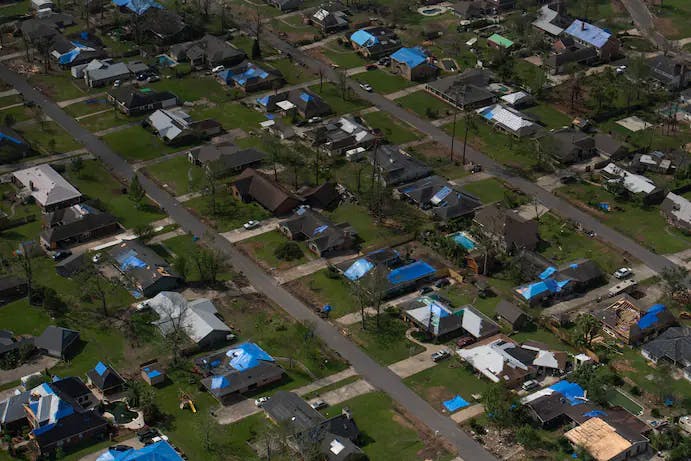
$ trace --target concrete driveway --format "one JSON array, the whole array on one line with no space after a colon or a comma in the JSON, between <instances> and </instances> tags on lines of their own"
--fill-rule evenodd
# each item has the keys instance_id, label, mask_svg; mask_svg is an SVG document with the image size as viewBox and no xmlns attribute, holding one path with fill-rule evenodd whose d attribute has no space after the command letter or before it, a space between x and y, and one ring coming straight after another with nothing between
<instances>
[{"instance_id":1,"label":"concrete driveway","mask_svg":"<svg viewBox=\"0 0 691 461\"><path fill-rule=\"evenodd\" d=\"M277 218L270 218L262 221L260 226L254 229L247 230L241 227L239 228L219 234L231 243L235 243L270 232L277 229L281 220Z\"/></svg>"},{"instance_id":2,"label":"concrete driveway","mask_svg":"<svg viewBox=\"0 0 691 461\"><path fill-rule=\"evenodd\" d=\"M59 361L57 358L42 356L31 362L10 370L4 370L0 371L0 384L3 384L19 380L22 377L54 367Z\"/></svg>"}]
</instances>

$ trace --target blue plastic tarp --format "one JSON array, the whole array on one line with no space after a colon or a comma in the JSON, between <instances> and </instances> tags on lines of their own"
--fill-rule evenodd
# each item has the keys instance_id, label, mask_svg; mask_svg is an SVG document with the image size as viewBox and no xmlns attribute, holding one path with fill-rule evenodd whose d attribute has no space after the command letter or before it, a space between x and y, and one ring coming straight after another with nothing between
<instances>
[{"instance_id":1,"label":"blue plastic tarp","mask_svg":"<svg viewBox=\"0 0 691 461\"><path fill-rule=\"evenodd\" d=\"M563 380L556 383L550 387L553 391L558 392L564 396L569 402L571 406L578 405L584 403L583 397L585 396L585 392L579 384L570 382L565 380Z\"/></svg>"},{"instance_id":2,"label":"blue plastic tarp","mask_svg":"<svg viewBox=\"0 0 691 461\"><path fill-rule=\"evenodd\" d=\"M380 41L376 37L364 29L360 29L351 35L350 40L354 42L358 45L368 47L372 46L378 43Z\"/></svg>"},{"instance_id":3,"label":"blue plastic tarp","mask_svg":"<svg viewBox=\"0 0 691 461\"><path fill-rule=\"evenodd\" d=\"M557 270L555 267L551 266L547 267L542 273L540 273L538 277L542 280L544 280L548 278L556 272Z\"/></svg>"},{"instance_id":4,"label":"blue plastic tarp","mask_svg":"<svg viewBox=\"0 0 691 461\"><path fill-rule=\"evenodd\" d=\"M221 389L229 386L229 382L226 376L213 376L211 382L211 388L212 390Z\"/></svg>"},{"instance_id":5,"label":"blue plastic tarp","mask_svg":"<svg viewBox=\"0 0 691 461\"><path fill-rule=\"evenodd\" d=\"M407 67L412 69L423 63L427 61L427 56L425 52L418 47L409 48L403 47L398 50L391 55L391 59L401 63L405 63Z\"/></svg>"},{"instance_id":6,"label":"blue plastic tarp","mask_svg":"<svg viewBox=\"0 0 691 461\"><path fill-rule=\"evenodd\" d=\"M599 49L605 45L611 36L612 34L596 26L577 19L565 30L565 33L572 36L579 40L591 45Z\"/></svg>"},{"instance_id":7,"label":"blue plastic tarp","mask_svg":"<svg viewBox=\"0 0 691 461\"><path fill-rule=\"evenodd\" d=\"M387 275L387 279L394 285L417 280L436 273L436 269L424 261L419 260L412 263L393 270Z\"/></svg>"},{"instance_id":8,"label":"blue plastic tarp","mask_svg":"<svg viewBox=\"0 0 691 461\"><path fill-rule=\"evenodd\" d=\"M242 371L254 368L262 361L274 362L274 359L267 353L257 345L254 343L244 343L235 348L229 350L225 353L230 359L230 364L235 370Z\"/></svg>"},{"instance_id":9,"label":"blue plastic tarp","mask_svg":"<svg viewBox=\"0 0 691 461\"><path fill-rule=\"evenodd\" d=\"M604 411L598 410L593 410L583 414L583 416L594 418L595 417L607 416L607 415Z\"/></svg>"},{"instance_id":10,"label":"blue plastic tarp","mask_svg":"<svg viewBox=\"0 0 691 461\"><path fill-rule=\"evenodd\" d=\"M443 406L450 412L454 412L462 408L469 406L470 404L466 401L459 395L456 395L455 397L449 400L443 402Z\"/></svg>"},{"instance_id":11,"label":"blue plastic tarp","mask_svg":"<svg viewBox=\"0 0 691 461\"><path fill-rule=\"evenodd\" d=\"M15 144L20 145L24 143L22 141L18 139L5 134L1 132L0 133L0 145L3 140L6 140Z\"/></svg>"},{"instance_id":12,"label":"blue plastic tarp","mask_svg":"<svg viewBox=\"0 0 691 461\"><path fill-rule=\"evenodd\" d=\"M96 461L182 461L182 458L167 441L163 440L136 450L132 448L128 450L124 451L109 450L102 454Z\"/></svg>"},{"instance_id":13,"label":"blue plastic tarp","mask_svg":"<svg viewBox=\"0 0 691 461\"><path fill-rule=\"evenodd\" d=\"M99 361L95 367L94 369L99 376L103 376L103 374L107 371L108 367L100 361Z\"/></svg>"},{"instance_id":14,"label":"blue plastic tarp","mask_svg":"<svg viewBox=\"0 0 691 461\"><path fill-rule=\"evenodd\" d=\"M359 280L361 278L374 268L374 265L366 259L362 258L357 260L344 272L344 276L350 280L353 281Z\"/></svg>"}]
</instances>

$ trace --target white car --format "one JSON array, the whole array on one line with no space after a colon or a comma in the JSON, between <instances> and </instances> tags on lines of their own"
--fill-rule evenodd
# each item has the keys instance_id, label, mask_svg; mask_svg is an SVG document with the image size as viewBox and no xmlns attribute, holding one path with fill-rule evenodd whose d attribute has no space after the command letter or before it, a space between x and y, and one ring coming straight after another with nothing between
<instances>
[{"instance_id":1,"label":"white car","mask_svg":"<svg viewBox=\"0 0 691 461\"><path fill-rule=\"evenodd\" d=\"M225 70L225 67L222 65L218 65L220 66L217 66L212 69L212 73L216 73Z\"/></svg>"},{"instance_id":2,"label":"white car","mask_svg":"<svg viewBox=\"0 0 691 461\"><path fill-rule=\"evenodd\" d=\"M137 311L142 311L150 308L148 301L142 301L144 302L137 303L135 307Z\"/></svg>"},{"instance_id":3,"label":"white car","mask_svg":"<svg viewBox=\"0 0 691 461\"><path fill-rule=\"evenodd\" d=\"M373 90L372 86L370 84L364 83L362 83L358 86L364 90L368 92L372 92Z\"/></svg>"},{"instance_id":4,"label":"white car","mask_svg":"<svg viewBox=\"0 0 691 461\"><path fill-rule=\"evenodd\" d=\"M96 253L92 258L92 262L95 263L99 263L102 257L102 254L100 253Z\"/></svg>"},{"instance_id":5,"label":"white car","mask_svg":"<svg viewBox=\"0 0 691 461\"><path fill-rule=\"evenodd\" d=\"M626 65L619 65L621 66L617 66L615 70L616 74L622 74L626 71L627 67Z\"/></svg>"},{"instance_id":6,"label":"white car","mask_svg":"<svg viewBox=\"0 0 691 461\"><path fill-rule=\"evenodd\" d=\"M627 267L623 267L619 269L613 274L615 278L620 279L624 279L632 275L633 273L632 269Z\"/></svg>"},{"instance_id":7,"label":"white car","mask_svg":"<svg viewBox=\"0 0 691 461\"><path fill-rule=\"evenodd\" d=\"M259 221L251 220L243 224L243 228L246 230L250 230L259 227L260 223Z\"/></svg>"},{"instance_id":8,"label":"white car","mask_svg":"<svg viewBox=\"0 0 691 461\"><path fill-rule=\"evenodd\" d=\"M320 399L310 403L310 405L313 409L318 410L328 407L328 403L323 400Z\"/></svg>"},{"instance_id":9,"label":"white car","mask_svg":"<svg viewBox=\"0 0 691 461\"><path fill-rule=\"evenodd\" d=\"M265 397L261 397L255 400L255 405L258 407L260 407L266 402L270 399L270 397L264 396Z\"/></svg>"},{"instance_id":10,"label":"white car","mask_svg":"<svg viewBox=\"0 0 691 461\"><path fill-rule=\"evenodd\" d=\"M115 88L120 87L122 82L120 81L122 80L115 80L113 84L114 89Z\"/></svg>"}]
</instances>

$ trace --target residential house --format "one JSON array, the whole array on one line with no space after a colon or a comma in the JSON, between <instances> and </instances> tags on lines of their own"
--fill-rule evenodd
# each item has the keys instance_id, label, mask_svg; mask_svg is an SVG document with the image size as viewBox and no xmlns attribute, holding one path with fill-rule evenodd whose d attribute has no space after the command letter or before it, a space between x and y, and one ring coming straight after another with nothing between
<instances>
[{"instance_id":1,"label":"residential house","mask_svg":"<svg viewBox=\"0 0 691 461\"><path fill-rule=\"evenodd\" d=\"M209 173L218 178L230 175L241 171L247 168L252 168L257 166L263 161L266 156L264 152L251 148L245 149L241 149L229 142L224 142L217 144L207 144L188 152L188 160L193 164L201 167Z\"/></svg>"},{"instance_id":2,"label":"residential house","mask_svg":"<svg viewBox=\"0 0 691 461\"><path fill-rule=\"evenodd\" d=\"M441 300L428 296L422 296L412 300L404 302L397 307L401 308L403 319L414 325L421 331L425 332L430 336L436 338L453 336L462 332L463 307L454 309Z\"/></svg>"},{"instance_id":3,"label":"residential house","mask_svg":"<svg viewBox=\"0 0 691 461\"><path fill-rule=\"evenodd\" d=\"M515 288L514 293L517 299L530 305L545 304L555 299L562 297L585 292L601 284L604 280L604 274L597 264L591 260L583 259L558 268L551 265L544 269L538 276L538 280Z\"/></svg>"},{"instance_id":4,"label":"residential house","mask_svg":"<svg viewBox=\"0 0 691 461\"><path fill-rule=\"evenodd\" d=\"M263 387L281 380L284 375L284 370L277 364L276 360L255 343L247 342L214 353L210 355L195 359L195 368L205 376L200 383L221 403L227 403L239 394L250 391L255 391Z\"/></svg>"},{"instance_id":5,"label":"residential house","mask_svg":"<svg viewBox=\"0 0 691 461\"><path fill-rule=\"evenodd\" d=\"M558 162L565 165L576 163L591 158L595 153L595 140L590 136L576 129L567 127L553 130L538 138L539 148Z\"/></svg>"},{"instance_id":6,"label":"residential house","mask_svg":"<svg viewBox=\"0 0 691 461\"><path fill-rule=\"evenodd\" d=\"M277 137L282 140L286 140L294 138L296 135L295 131L292 125L289 124L278 118L264 120L259 123L260 127L265 130L270 134Z\"/></svg>"},{"instance_id":7,"label":"residential house","mask_svg":"<svg viewBox=\"0 0 691 461\"><path fill-rule=\"evenodd\" d=\"M635 196L640 194L644 202L648 204L656 204L661 202L664 197L664 189L656 186L653 180L641 175L631 173L617 166L613 163L610 163L601 170L601 174L608 184L610 188L614 187L620 183L627 191Z\"/></svg>"},{"instance_id":8,"label":"residential house","mask_svg":"<svg viewBox=\"0 0 691 461\"><path fill-rule=\"evenodd\" d=\"M499 325L495 322L472 306L468 305L463 307L461 323L462 329L477 340L485 338L499 333L500 329Z\"/></svg>"},{"instance_id":9,"label":"residential house","mask_svg":"<svg viewBox=\"0 0 691 461\"><path fill-rule=\"evenodd\" d=\"M97 388L103 396L106 396L116 394L124 390L126 382L111 366L99 361L93 369L88 370L86 374L88 385Z\"/></svg>"},{"instance_id":10,"label":"residential house","mask_svg":"<svg viewBox=\"0 0 691 461\"><path fill-rule=\"evenodd\" d=\"M512 108L516 109L533 105L535 101L533 97L529 94L524 91L515 91L501 96L500 99L502 102Z\"/></svg>"},{"instance_id":11,"label":"residential house","mask_svg":"<svg viewBox=\"0 0 691 461\"><path fill-rule=\"evenodd\" d=\"M349 150L359 147L367 148L372 146L377 137L371 133L369 129L352 117L344 116L337 120L324 123L303 134L311 145L317 147L331 155L340 155Z\"/></svg>"},{"instance_id":12,"label":"residential house","mask_svg":"<svg viewBox=\"0 0 691 461\"><path fill-rule=\"evenodd\" d=\"M292 11L300 9L302 4L302 0L263 0L268 4L278 9L279 11L284 12Z\"/></svg>"},{"instance_id":13,"label":"residential house","mask_svg":"<svg viewBox=\"0 0 691 461\"><path fill-rule=\"evenodd\" d=\"M656 338L648 342L641 347L641 352L644 357L656 364L660 362L666 363L670 363L684 370L684 376L691 381L691 327L678 326L669 328L663 332Z\"/></svg>"},{"instance_id":14,"label":"residential house","mask_svg":"<svg viewBox=\"0 0 691 461\"><path fill-rule=\"evenodd\" d=\"M477 211L475 215L474 220L481 232L494 240L502 252L506 252L511 253L517 250L534 250L540 241L538 227L538 223L534 220L527 220L519 215L516 211L506 209L497 204L484 207Z\"/></svg>"},{"instance_id":15,"label":"residential house","mask_svg":"<svg viewBox=\"0 0 691 461\"><path fill-rule=\"evenodd\" d=\"M564 31L564 34L569 37L582 46L591 47L596 50L599 60L603 62L608 62L618 55L619 51L619 41L613 34L594 25L590 24L576 18Z\"/></svg>"},{"instance_id":16,"label":"residential house","mask_svg":"<svg viewBox=\"0 0 691 461\"><path fill-rule=\"evenodd\" d=\"M594 310L591 314L594 318L601 322L603 331L618 340L628 345L637 345L656 336L670 326L676 323L676 318L663 304L656 304L647 309L642 309L630 295L624 295L615 301L608 301Z\"/></svg>"},{"instance_id":17,"label":"residential house","mask_svg":"<svg viewBox=\"0 0 691 461\"><path fill-rule=\"evenodd\" d=\"M423 178L411 183L400 186L394 191L394 196L407 201L417 206L426 213L432 215L442 222L446 223L473 213L482 205L480 200L449 182L444 178L435 175Z\"/></svg>"},{"instance_id":18,"label":"residential house","mask_svg":"<svg viewBox=\"0 0 691 461\"><path fill-rule=\"evenodd\" d=\"M681 163L685 167L690 161L686 153L680 153L676 155L673 153L666 153L659 151L651 151L653 152L635 154L631 162L631 169L638 173L642 173L648 171L655 173L666 174L672 174L677 168L677 163Z\"/></svg>"},{"instance_id":19,"label":"residential house","mask_svg":"<svg viewBox=\"0 0 691 461\"><path fill-rule=\"evenodd\" d=\"M50 55L62 69L71 69L76 66L83 66L93 60L104 59L108 56L102 47L102 43L97 37L84 34L76 37L66 37L56 33L50 43ZM34 46L45 46L39 42Z\"/></svg>"},{"instance_id":20,"label":"residential house","mask_svg":"<svg viewBox=\"0 0 691 461\"><path fill-rule=\"evenodd\" d=\"M307 89L300 88L261 97L257 99L258 106L267 112L280 112L286 115L292 115L296 113L304 119L325 116L332 113L331 107L320 97Z\"/></svg>"},{"instance_id":21,"label":"residential house","mask_svg":"<svg viewBox=\"0 0 691 461\"><path fill-rule=\"evenodd\" d=\"M158 8L149 8L139 15L139 20L140 28L139 32L145 41L156 44L159 47L182 42L199 36L201 32L200 29L192 27L186 23L180 15L168 9ZM130 30L131 38L136 38L137 30ZM141 0L129 0L134 4L142 4Z\"/></svg>"},{"instance_id":22,"label":"residential house","mask_svg":"<svg viewBox=\"0 0 691 461\"><path fill-rule=\"evenodd\" d=\"M171 446L167 440L161 440L137 449L124 445L115 446L111 447L96 460L103 461L109 460L118 461L148 461L152 460L169 461L183 461L183 457L176 449Z\"/></svg>"},{"instance_id":23,"label":"residential house","mask_svg":"<svg viewBox=\"0 0 691 461\"><path fill-rule=\"evenodd\" d=\"M26 356L32 354L34 350L34 338L26 336L17 338L12 331L0 329L0 361L4 369L11 368L21 365ZM2 419L0 413L0 426Z\"/></svg>"},{"instance_id":24,"label":"residential house","mask_svg":"<svg viewBox=\"0 0 691 461\"><path fill-rule=\"evenodd\" d=\"M492 75L486 71L481 71L473 69L460 74L442 78L426 84L425 89L437 97L461 110L473 109L486 106L493 103L496 99L494 94L486 88L489 83Z\"/></svg>"},{"instance_id":25,"label":"residential house","mask_svg":"<svg viewBox=\"0 0 691 461\"><path fill-rule=\"evenodd\" d=\"M390 56L391 60L390 66L393 73L398 74L411 81L426 81L436 76L439 72L439 68L432 63L426 51L419 47L402 47L395 52Z\"/></svg>"},{"instance_id":26,"label":"residential house","mask_svg":"<svg viewBox=\"0 0 691 461\"><path fill-rule=\"evenodd\" d=\"M484 0L483 2L485 6L485 10L493 14L497 14L503 11L505 11L515 8L516 0Z\"/></svg>"},{"instance_id":27,"label":"residential house","mask_svg":"<svg viewBox=\"0 0 691 461\"><path fill-rule=\"evenodd\" d=\"M164 384L166 380L166 373L163 367L159 363L157 359L153 359L140 365L142 379L150 385L152 386L156 386Z\"/></svg>"},{"instance_id":28,"label":"residential house","mask_svg":"<svg viewBox=\"0 0 691 461\"><path fill-rule=\"evenodd\" d=\"M123 12L129 13L133 13L137 15L141 15L150 9L164 9L163 5L154 0L112 0L112 3L117 7Z\"/></svg>"},{"instance_id":29,"label":"residential house","mask_svg":"<svg viewBox=\"0 0 691 461\"><path fill-rule=\"evenodd\" d=\"M556 37L560 36L569 23L566 23L566 19L559 10L560 4L553 5L549 4L542 5L538 11L538 15L536 20L531 23L534 27L551 36ZM557 9L551 9L554 5Z\"/></svg>"},{"instance_id":30,"label":"residential house","mask_svg":"<svg viewBox=\"0 0 691 461\"><path fill-rule=\"evenodd\" d=\"M306 241L308 248L315 254L320 257L336 252L352 249L356 243L357 233L347 222L335 224L321 214L310 209L301 207L296 212L294 216L287 220L281 222L278 227L279 231L291 240L297 240Z\"/></svg>"},{"instance_id":31,"label":"residential house","mask_svg":"<svg viewBox=\"0 0 691 461\"><path fill-rule=\"evenodd\" d=\"M482 2L474 1L460 1L452 4L451 7L453 14L461 19L466 20L474 19L482 17L486 14Z\"/></svg>"},{"instance_id":32,"label":"residential house","mask_svg":"<svg viewBox=\"0 0 691 461\"><path fill-rule=\"evenodd\" d=\"M493 33L487 40L487 46L498 49L505 49L507 50L513 46L514 42L507 38L499 34Z\"/></svg>"},{"instance_id":33,"label":"residential house","mask_svg":"<svg viewBox=\"0 0 691 461\"><path fill-rule=\"evenodd\" d=\"M643 453L647 450L647 439L641 436L639 441L639 439L633 441L627 438L628 433L623 433L599 417L593 417L565 433L564 437L577 447L584 448L596 461L608 461L624 459L637 456Z\"/></svg>"},{"instance_id":34,"label":"residential house","mask_svg":"<svg viewBox=\"0 0 691 461\"><path fill-rule=\"evenodd\" d=\"M42 10L49 9L49 10L54 8L54 3L50 0L31 0L31 5L32 9L37 11Z\"/></svg>"},{"instance_id":35,"label":"residential house","mask_svg":"<svg viewBox=\"0 0 691 461\"><path fill-rule=\"evenodd\" d=\"M46 328L41 335L35 338L34 342L37 349L42 353L49 356L64 360L71 358L75 354L80 343L80 336L79 332L65 328L50 325Z\"/></svg>"},{"instance_id":36,"label":"residential house","mask_svg":"<svg viewBox=\"0 0 691 461\"><path fill-rule=\"evenodd\" d=\"M599 59L596 47L585 46L577 42L572 37L563 36L554 42L552 51L544 61L544 66L553 74L560 74L566 71L571 63L583 65L591 65L596 63Z\"/></svg>"},{"instance_id":37,"label":"residential house","mask_svg":"<svg viewBox=\"0 0 691 461\"><path fill-rule=\"evenodd\" d=\"M516 110L501 104L496 104L485 107L476 110L477 113L492 126L519 138L532 135L537 131L537 126L530 117Z\"/></svg>"},{"instance_id":38,"label":"residential house","mask_svg":"<svg viewBox=\"0 0 691 461\"><path fill-rule=\"evenodd\" d=\"M247 57L244 51L237 49L224 40L212 35L207 34L199 40L175 44L170 47L170 54L177 62L189 62L193 68L200 68L204 67L210 69L220 66L232 67L241 64Z\"/></svg>"},{"instance_id":39,"label":"residential house","mask_svg":"<svg viewBox=\"0 0 691 461\"><path fill-rule=\"evenodd\" d=\"M183 278L175 272L168 262L157 254L151 249L137 240L127 240L113 247L108 252L113 264L128 280L137 291L146 297L152 297L162 291L174 289L183 282Z\"/></svg>"},{"instance_id":40,"label":"residential house","mask_svg":"<svg viewBox=\"0 0 691 461\"><path fill-rule=\"evenodd\" d=\"M20 433L23 427L28 424L24 407L28 403L31 396L30 391L23 391L15 390L15 393L9 396L4 400L0 402L0 431L6 434L13 434Z\"/></svg>"},{"instance_id":41,"label":"residential house","mask_svg":"<svg viewBox=\"0 0 691 461\"><path fill-rule=\"evenodd\" d=\"M273 214L278 215L284 215L289 213L302 203L301 199L288 191L280 184L254 169L247 167L240 175L230 186L231 192L235 198L244 202L250 202L254 201L258 203Z\"/></svg>"},{"instance_id":42,"label":"residential house","mask_svg":"<svg viewBox=\"0 0 691 461\"><path fill-rule=\"evenodd\" d=\"M370 162L378 172L377 178L386 187L395 186L404 183L408 183L430 175L433 171L427 165L410 155L400 147L388 144L379 146L366 154Z\"/></svg>"},{"instance_id":43,"label":"residential house","mask_svg":"<svg viewBox=\"0 0 691 461\"><path fill-rule=\"evenodd\" d=\"M159 328L164 336L182 327L185 334L201 349L207 349L224 343L227 339L232 330L223 321L212 301L202 298L191 301L187 301L180 293L168 291L162 291L146 302L148 307L160 317L152 323Z\"/></svg>"},{"instance_id":44,"label":"residential house","mask_svg":"<svg viewBox=\"0 0 691 461\"><path fill-rule=\"evenodd\" d=\"M495 308L495 318L506 323L514 330L519 330L528 323L529 320L527 314L515 304L502 298Z\"/></svg>"},{"instance_id":45,"label":"residential house","mask_svg":"<svg viewBox=\"0 0 691 461\"><path fill-rule=\"evenodd\" d=\"M87 253L77 253L67 257L56 263L55 267L57 274L64 278L68 278L73 276L84 270L86 268L90 267L90 263Z\"/></svg>"},{"instance_id":46,"label":"residential house","mask_svg":"<svg viewBox=\"0 0 691 461\"><path fill-rule=\"evenodd\" d=\"M275 90L281 87L284 83L284 79L281 73L275 69L265 70L251 62L246 61L238 65L215 74L219 80L229 86L238 87L246 93L256 92L263 90Z\"/></svg>"},{"instance_id":47,"label":"residential house","mask_svg":"<svg viewBox=\"0 0 691 461\"><path fill-rule=\"evenodd\" d=\"M627 146L609 134L603 133L596 133L593 137L595 144L595 151L598 155L615 160L624 157L628 152Z\"/></svg>"},{"instance_id":48,"label":"residential house","mask_svg":"<svg viewBox=\"0 0 691 461\"><path fill-rule=\"evenodd\" d=\"M30 155L32 150L30 144L14 130L6 126L0 126L0 162L7 164L13 163L23 159L27 156Z\"/></svg>"},{"instance_id":49,"label":"residential house","mask_svg":"<svg viewBox=\"0 0 691 461\"><path fill-rule=\"evenodd\" d=\"M159 109L152 114L146 119L146 123L159 138L168 144L178 144L188 142L194 139L202 139L217 135L221 133L223 128L217 121L210 119L197 121L193 121L191 116L182 110L177 110Z\"/></svg>"},{"instance_id":50,"label":"residential house","mask_svg":"<svg viewBox=\"0 0 691 461\"><path fill-rule=\"evenodd\" d=\"M108 213L98 210L92 206L81 203L66 208L62 208L43 215L43 229L40 235L41 244L46 248L53 250L62 247L66 247L77 243L99 238L118 232L120 228L116 218Z\"/></svg>"},{"instance_id":51,"label":"residential house","mask_svg":"<svg viewBox=\"0 0 691 461\"><path fill-rule=\"evenodd\" d=\"M304 204L314 209L325 210L333 210L341 203L341 186L332 182L326 182L320 185L312 187L307 186L300 188L297 192L299 196L303 199Z\"/></svg>"},{"instance_id":52,"label":"residential house","mask_svg":"<svg viewBox=\"0 0 691 461\"><path fill-rule=\"evenodd\" d=\"M647 62L650 72L649 76L669 90L674 91L683 90L691 80L691 65L689 65L688 59L682 56L668 56L661 54L651 58Z\"/></svg>"},{"instance_id":53,"label":"residential house","mask_svg":"<svg viewBox=\"0 0 691 461\"><path fill-rule=\"evenodd\" d=\"M78 410L89 410L98 406L100 401L85 384L79 377L67 377L60 379L55 379L50 385L54 392L58 393L61 399L66 401Z\"/></svg>"},{"instance_id":54,"label":"residential house","mask_svg":"<svg viewBox=\"0 0 691 461\"><path fill-rule=\"evenodd\" d=\"M79 203L83 200L82 194L71 184L58 173L47 163L17 171L12 174L12 180L19 187L23 189L19 194L26 195L31 195L44 212L50 212Z\"/></svg>"},{"instance_id":55,"label":"residential house","mask_svg":"<svg viewBox=\"0 0 691 461\"><path fill-rule=\"evenodd\" d=\"M669 192L660 206L661 212L666 219L668 223L686 232L691 232L691 202L687 199L671 192Z\"/></svg>"},{"instance_id":56,"label":"residential house","mask_svg":"<svg viewBox=\"0 0 691 461\"><path fill-rule=\"evenodd\" d=\"M331 461L351 461L368 459L356 444L360 436L360 432L349 410L345 407L340 414L328 418L313 408L296 393L287 391L277 391L268 401L263 404L262 408L270 420L288 429L288 443L292 450L298 453L317 451L320 459Z\"/></svg>"},{"instance_id":57,"label":"residential house","mask_svg":"<svg viewBox=\"0 0 691 461\"><path fill-rule=\"evenodd\" d=\"M349 18L350 14L346 6L339 1L330 1L319 6L314 13L310 16L310 20L313 25L321 30L325 35L349 28L350 19Z\"/></svg>"},{"instance_id":58,"label":"residential house","mask_svg":"<svg viewBox=\"0 0 691 461\"><path fill-rule=\"evenodd\" d=\"M131 73L127 64L123 62L114 62L110 59L99 60L95 59L87 64L82 70L84 79L88 87L94 88L109 85L118 80L129 80Z\"/></svg>"},{"instance_id":59,"label":"residential house","mask_svg":"<svg viewBox=\"0 0 691 461\"><path fill-rule=\"evenodd\" d=\"M0 306L25 296L26 295L28 286L25 280L15 276L9 275L0 276Z\"/></svg>"},{"instance_id":60,"label":"residential house","mask_svg":"<svg viewBox=\"0 0 691 461\"><path fill-rule=\"evenodd\" d=\"M121 86L121 87L109 89L107 93L108 100L121 112L129 116L135 116L155 111L161 109L169 109L179 105L179 100L175 95L167 91L158 92L150 89L137 89L130 86Z\"/></svg>"},{"instance_id":61,"label":"residential house","mask_svg":"<svg viewBox=\"0 0 691 461\"><path fill-rule=\"evenodd\" d=\"M401 47L401 41L393 30L385 27L377 26L360 29L350 35L350 43L354 50L365 58L376 59L389 55Z\"/></svg>"}]
</instances>

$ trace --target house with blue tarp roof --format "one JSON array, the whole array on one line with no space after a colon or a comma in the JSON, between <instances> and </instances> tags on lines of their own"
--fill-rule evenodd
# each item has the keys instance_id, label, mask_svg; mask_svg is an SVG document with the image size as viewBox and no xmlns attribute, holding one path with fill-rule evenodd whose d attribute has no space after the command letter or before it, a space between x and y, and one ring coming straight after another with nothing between
<instances>
[{"instance_id":1,"label":"house with blue tarp roof","mask_svg":"<svg viewBox=\"0 0 691 461\"><path fill-rule=\"evenodd\" d=\"M617 38L611 32L576 18L564 31L564 35L571 38L580 45L585 47L589 47L595 50L598 56L601 61L609 61L618 54L620 44Z\"/></svg>"},{"instance_id":2,"label":"house with blue tarp roof","mask_svg":"<svg viewBox=\"0 0 691 461\"><path fill-rule=\"evenodd\" d=\"M226 403L238 394L257 389L280 380L284 374L284 370L277 364L275 359L255 343L247 342L217 351L210 355L195 359L195 368L205 376L201 383L219 402Z\"/></svg>"},{"instance_id":3,"label":"house with blue tarp roof","mask_svg":"<svg viewBox=\"0 0 691 461\"><path fill-rule=\"evenodd\" d=\"M377 26L360 29L351 34L350 39L351 44L354 50L366 58L375 59L389 55L396 50L401 47L401 41L393 30L385 27Z\"/></svg>"},{"instance_id":4,"label":"house with blue tarp roof","mask_svg":"<svg viewBox=\"0 0 691 461\"><path fill-rule=\"evenodd\" d=\"M119 450L109 449L98 457L95 461L183 461L182 457L166 440L162 440L138 449L130 448L126 450Z\"/></svg>"},{"instance_id":5,"label":"house with blue tarp roof","mask_svg":"<svg viewBox=\"0 0 691 461\"><path fill-rule=\"evenodd\" d=\"M300 207L292 217L280 223L279 231L291 240L305 241L309 249L319 257L336 252L351 250L357 243L357 231L346 222L336 224L320 213L308 208Z\"/></svg>"},{"instance_id":6,"label":"house with blue tarp roof","mask_svg":"<svg viewBox=\"0 0 691 461\"><path fill-rule=\"evenodd\" d=\"M331 107L320 97L307 89L301 88L291 90L264 96L256 99L258 107L267 112L281 112L291 116L294 112L304 119L308 119L312 117L325 116L332 113Z\"/></svg>"},{"instance_id":7,"label":"house with blue tarp roof","mask_svg":"<svg viewBox=\"0 0 691 461\"><path fill-rule=\"evenodd\" d=\"M109 251L110 258L117 270L121 272L140 293L147 297L152 297L162 291L171 290L177 287L183 282L183 278L175 272L168 262L157 254L151 249L137 240L129 240L112 247Z\"/></svg>"},{"instance_id":8,"label":"house with blue tarp roof","mask_svg":"<svg viewBox=\"0 0 691 461\"><path fill-rule=\"evenodd\" d=\"M425 81L435 76L439 73L439 68L432 63L431 59L428 55L427 51L420 47L402 47L395 52L390 56L391 60L391 68L393 72L398 74L411 81Z\"/></svg>"},{"instance_id":9,"label":"house with blue tarp roof","mask_svg":"<svg viewBox=\"0 0 691 461\"><path fill-rule=\"evenodd\" d=\"M655 304L647 308L640 307L639 302L626 294L613 301L609 300L591 312L591 315L601 322L603 330L611 336L629 345L636 345L655 337L670 326L676 324L676 317L662 304Z\"/></svg>"},{"instance_id":10,"label":"house with blue tarp roof","mask_svg":"<svg viewBox=\"0 0 691 461\"><path fill-rule=\"evenodd\" d=\"M13 163L31 154L31 147L28 142L15 131L9 127L5 126L0 126L0 163Z\"/></svg>"},{"instance_id":11,"label":"house with blue tarp roof","mask_svg":"<svg viewBox=\"0 0 691 461\"><path fill-rule=\"evenodd\" d=\"M531 305L542 303L577 292L584 292L601 284L604 280L604 274L597 264L593 260L584 259L569 263L559 268L549 266L543 269L537 276L538 280L520 286L514 289L514 296L521 301Z\"/></svg>"},{"instance_id":12,"label":"house with blue tarp roof","mask_svg":"<svg viewBox=\"0 0 691 461\"><path fill-rule=\"evenodd\" d=\"M123 391L125 384L125 380L109 365L104 364L101 360L91 369L86 372L88 383L99 390L104 395L110 395Z\"/></svg>"},{"instance_id":13,"label":"house with blue tarp roof","mask_svg":"<svg viewBox=\"0 0 691 461\"><path fill-rule=\"evenodd\" d=\"M422 178L416 181L398 187L394 192L394 196L400 199L404 199L417 206L426 213L433 216L442 222L447 223L462 217L470 215L480 208L482 204L480 200L442 177L434 175Z\"/></svg>"},{"instance_id":14,"label":"house with blue tarp roof","mask_svg":"<svg viewBox=\"0 0 691 461\"><path fill-rule=\"evenodd\" d=\"M215 75L219 80L229 86L237 87L248 93L262 90L275 89L279 88L283 85L284 81L282 74L278 70L272 69L266 70L249 61L246 61L239 65L219 72Z\"/></svg>"},{"instance_id":15,"label":"house with blue tarp roof","mask_svg":"<svg viewBox=\"0 0 691 461\"><path fill-rule=\"evenodd\" d=\"M404 318L432 337L438 337L456 334L462 330L462 321L464 308L453 308L441 300L428 296L422 296L415 299L403 303L399 305L403 313Z\"/></svg>"},{"instance_id":16,"label":"house with blue tarp roof","mask_svg":"<svg viewBox=\"0 0 691 461\"><path fill-rule=\"evenodd\" d=\"M151 8L161 9L165 8L161 4L154 0L112 0L114 5L120 8L120 9L128 11L140 16Z\"/></svg>"}]
</instances>

